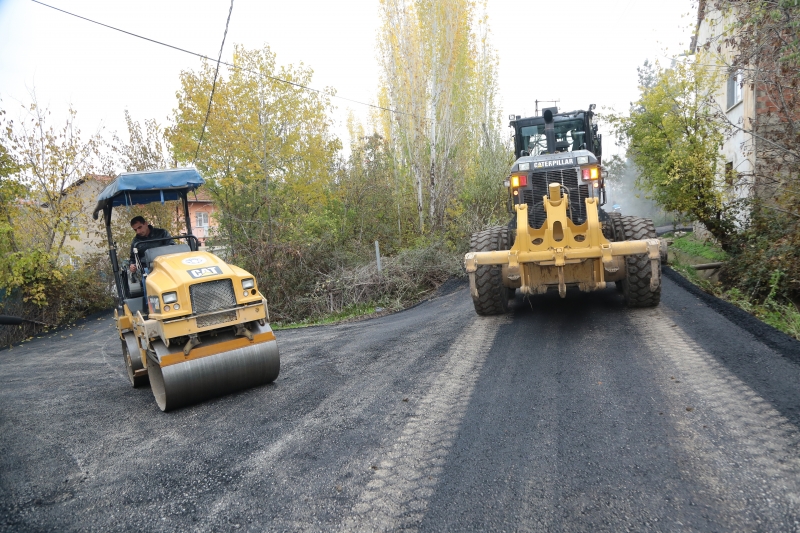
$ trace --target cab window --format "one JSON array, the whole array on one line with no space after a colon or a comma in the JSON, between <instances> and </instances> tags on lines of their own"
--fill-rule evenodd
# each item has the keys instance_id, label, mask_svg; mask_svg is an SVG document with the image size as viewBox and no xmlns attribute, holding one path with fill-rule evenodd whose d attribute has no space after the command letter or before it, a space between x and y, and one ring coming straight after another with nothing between
<instances>
[{"instance_id":1,"label":"cab window","mask_svg":"<svg viewBox=\"0 0 800 533\"><path fill-rule=\"evenodd\" d=\"M570 145L570 150L578 150L586 141L586 135L583 118L579 118L564 120L555 120L554 127L556 141L568 141ZM533 156L543 154L547 152L547 146L545 134L545 124L522 127L520 132L522 137L523 145L523 149Z\"/></svg>"}]
</instances>

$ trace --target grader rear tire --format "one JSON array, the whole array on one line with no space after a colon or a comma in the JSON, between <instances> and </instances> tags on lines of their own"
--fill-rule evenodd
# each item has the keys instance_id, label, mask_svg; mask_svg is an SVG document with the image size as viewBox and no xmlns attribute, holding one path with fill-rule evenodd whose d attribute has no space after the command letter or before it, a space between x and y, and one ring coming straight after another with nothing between
<instances>
[{"instance_id":1,"label":"grader rear tire","mask_svg":"<svg viewBox=\"0 0 800 533\"><path fill-rule=\"evenodd\" d=\"M617 212L608 213L610 220L612 238L608 239L617 242L625 241L624 231L622 225L622 215ZM623 281L615 281L616 290L621 293L623 292Z\"/></svg>"},{"instance_id":2,"label":"grader rear tire","mask_svg":"<svg viewBox=\"0 0 800 533\"><path fill-rule=\"evenodd\" d=\"M623 296L628 307L653 307L659 304L661 292L660 282L656 291L652 291L650 285L652 273L650 260L647 254L626 256L627 273L626 278L621 283ZM630 216L625 216L619 221L626 241L649 239L657 238L654 226L650 219Z\"/></svg>"},{"instance_id":3,"label":"grader rear tire","mask_svg":"<svg viewBox=\"0 0 800 533\"><path fill-rule=\"evenodd\" d=\"M473 294L473 302L477 314L484 316L503 314L509 312L509 302L514 297L515 289L504 287L502 277L502 268L498 265L483 265L477 267L475 274L475 283L478 294L476 298ZM470 242L470 251L474 252L508 250L510 246L509 241L509 232L507 227L495 226L472 235Z\"/></svg>"}]
</instances>

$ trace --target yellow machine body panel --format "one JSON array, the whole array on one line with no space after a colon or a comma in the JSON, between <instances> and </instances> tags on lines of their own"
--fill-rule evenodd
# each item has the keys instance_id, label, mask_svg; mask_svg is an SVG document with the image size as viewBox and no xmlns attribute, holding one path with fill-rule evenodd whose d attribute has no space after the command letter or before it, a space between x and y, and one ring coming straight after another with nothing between
<instances>
[{"instance_id":1,"label":"yellow machine body panel","mask_svg":"<svg viewBox=\"0 0 800 533\"><path fill-rule=\"evenodd\" d=\"M598 214L598 198L585 198L587 217L585 224L575 225L568 216L567 209L569 204L568 195L561 195L561 184L554 183L549 186L549 197L544 195L543 200L547 218L541 228L531 228L528 224L528 206L524 203L515 206L518 231L515 241L509 250L474 252L467 253L465 257L465 268L470 277L471 294L478 299L478 289L475 282L475 273L479 265L498 265L502 267L503 284L510 288L518 288L525 294L545 293L549 287L557 287L561 296L565 297L567 285L577 285L583 292L606 288L606 282L619 279L619 273L624 274L624 257L633 254L647 254L651 261L652 273L650 282L653 289L660 285L660 269L661 247L659 239L617 242L610 242L603 234Z\"/></svg>"},{"instance_id":2,"label":"yellow machine body panel","mask_svg":"<svg viewBox=\"0 0 800 533\"><path fill-rule=\"evenodd\" d=\"M165 310L163 301L159 302L159 308L150 307L149 312L153 318L165 320L175 317L190 315L192 311L190 289L192 285L231 278L233 294L238 306L261 301L263 297L256 289L255 284L249 289L243 289L242 282L247 279L253 279L252 275L240 268L226 263L213 254L201 251L158 256L153 262L152 271L147 278L147 290L148 298L161 297L164 293L176 292L179 309L175 310L173 304L169 311Z\"/></svg>"}]
</instances>

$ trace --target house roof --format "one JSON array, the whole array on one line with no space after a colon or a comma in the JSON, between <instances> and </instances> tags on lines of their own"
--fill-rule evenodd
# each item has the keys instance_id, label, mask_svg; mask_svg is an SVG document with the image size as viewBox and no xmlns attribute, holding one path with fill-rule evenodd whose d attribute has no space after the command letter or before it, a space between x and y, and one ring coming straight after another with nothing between
<instances>
[{"instance_id":1,"label":"house roof","mask_svg":"<svg viewBox=\"0 0 800 533\"><path fill-rule=\"evenodd\" d=\"M198 188L190 195L187 198L189 202L213 202L213 200L206 188Z\"/></svg>"}]
</instances>

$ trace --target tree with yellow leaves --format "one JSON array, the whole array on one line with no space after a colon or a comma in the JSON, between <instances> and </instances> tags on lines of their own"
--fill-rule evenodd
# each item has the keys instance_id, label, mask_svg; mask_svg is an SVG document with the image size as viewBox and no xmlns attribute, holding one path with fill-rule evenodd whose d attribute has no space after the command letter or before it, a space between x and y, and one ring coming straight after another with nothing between
<instances>
[{"instance_id":1,"label":"tree with yellow leaves","mask_svg":"<svg viewBox=\"0 0 800 533\"><path fill-rule=\"evenodd\" d=\"M23 248L36 249L55 259L67 251L65 247L68 237L75 235L89 222L84 215L82 201L76 194L70 194L69 188L79 180L94 172L96 168L98 149L102 143L98 133L84 141L75 121L76 111L70 108L63 127L57 128L48 123L50 112L39 106L34 92L26 117L20 121L11 136L12 148L17 156L20 166L17 180L26 188L25 208L19 215L24 218L26 231L17 237L26 239Z\"/></svg>"},{"instance_id":2,"label":"tree with yellow leaves","mask_svg":"<svg viewBox=\"0 0 800 533\"><path fill-rule=\"evenodd\" d=\"M383 106L393 108L397 113L382 115L383 133L400 157L403 173L414 182L420 233L427 226L434 230L444 227L467 181L476 176L486 154L484 149L508 151L498 139L499 116L495 103L497 58L489 43L485 4L470 0L381 0L383 24L379 49L383 72L379 101ZM500 156L500 162L486 178L496 181L498 195L507 160Z\"/></svg>"},{"instance_id":3,"label":"tree with yellow leaves","mask_svg":"<svg viewBox=\"0 0 800 533\"><path fill-rule=\"evenodd\" d=\"M214 66L206 63L199 72L187 71L182 73L174 126L170 136L178 161L195 164L208 181L208 187L220 211L221 238L235 251L239 244L246 246L248 241L257 239L271 243L284 237L307 239L309 230L306 219L317 217L326 205L326 188L332 180L334 160L341 143L330 132L330 91L316 92L300 88L311 83L312 71L308 67L277 66L275 56L266 45L262 50L247 50L237 45L233 59L234 68L227 79L221 76L217 80L204 134L202 133L214 76Z\"/></svg>"}]
</instances>

